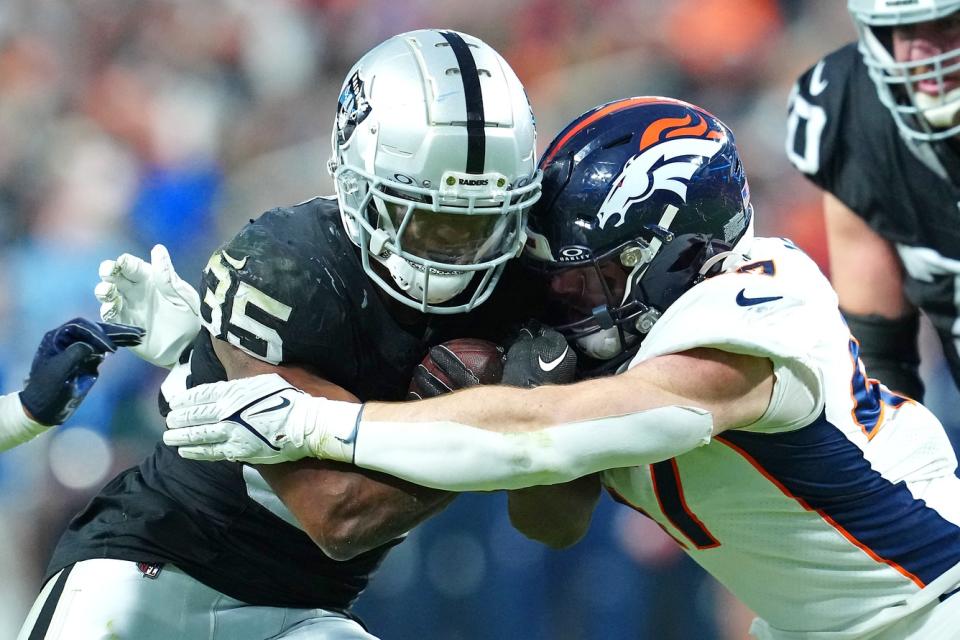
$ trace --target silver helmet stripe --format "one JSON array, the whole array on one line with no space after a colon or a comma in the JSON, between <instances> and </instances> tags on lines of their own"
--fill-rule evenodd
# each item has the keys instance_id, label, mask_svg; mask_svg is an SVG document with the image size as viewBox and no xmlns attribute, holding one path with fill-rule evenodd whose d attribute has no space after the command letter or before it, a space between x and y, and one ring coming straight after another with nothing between
<instances>
[{"instance_id":1,"label":"silver helmet stripe","mask_svg":"<svg viewBox=\"0 0 960 640\"><path fill-rule=\"evenodd\" d=\"M466 106L467 150L466 168L465 172L469 174L484 174L486 138L484 106L481 85L475 59L468 45L458 33L447 31L440 31L441 35L446 39L456 57L460 77L463 83Z\"/></svg>"}]
</instances>

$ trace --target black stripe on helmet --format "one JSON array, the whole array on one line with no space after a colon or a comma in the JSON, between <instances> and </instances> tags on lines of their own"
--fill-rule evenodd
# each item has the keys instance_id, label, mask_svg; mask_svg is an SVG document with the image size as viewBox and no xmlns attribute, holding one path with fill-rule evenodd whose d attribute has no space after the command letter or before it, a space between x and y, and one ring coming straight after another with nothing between
<instances>
[{"instance_id":1,"label":"black stripe on helmet","mask_svg":"<svg viewBox=\"0 0 960 640\"><path fill-rule=\"evenodd\" d=\"M485 134L485 119L481 86L478 70L472 53L468 45L458 33L447 31L440 31L442 35L450 46L456 58L464 88L467 120L466 125L468 138L467 143L467 150L466 173L473 174L480 174L484 172L486 139Z\"/></svg>"}]
</instances>

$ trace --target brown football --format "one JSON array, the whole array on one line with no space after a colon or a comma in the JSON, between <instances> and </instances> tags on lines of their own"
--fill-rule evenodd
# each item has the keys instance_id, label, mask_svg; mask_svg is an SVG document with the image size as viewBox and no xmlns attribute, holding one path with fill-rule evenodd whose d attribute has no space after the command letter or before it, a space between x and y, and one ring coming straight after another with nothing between
<instances>
[{"instance_id":1,"label":"brown football","mask_svg":"<svg viewBox=\"0 0 960 640\"><path fill-rule=\"evenodd\" d=\"M457 358L477 377L481 384L499 384L503 372L504 348L490 341L473 338L462 338L448 341L438 346L449 351ZM455 387L440 368L436 364L429 353L420 364L449 387Z\"/></svg>"}]
</instances>

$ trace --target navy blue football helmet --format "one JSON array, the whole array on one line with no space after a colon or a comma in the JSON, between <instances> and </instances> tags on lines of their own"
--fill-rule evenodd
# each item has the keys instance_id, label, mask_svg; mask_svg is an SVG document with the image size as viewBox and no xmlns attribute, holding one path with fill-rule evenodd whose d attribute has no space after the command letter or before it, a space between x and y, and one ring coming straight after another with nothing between
<instances>
[{"instance_id":1,"label":"navy blue football helmet","mask_svg":"<svg viewBox=\"0 0 960 640\"><path fill-rule=\"evenodd\" d=\"M566 335L585 357L606 361L633 351L663 312L692 286L719 269L726 258L743 251L752 238L752 211L746 177L729 128L709 112L682 101L657 97L636 97L598 106L575 119L552 141L539 163L543 172L542 197L530 212L524 263L548 279L550 305L545 320Z\"/></svg>"}]
</instances>

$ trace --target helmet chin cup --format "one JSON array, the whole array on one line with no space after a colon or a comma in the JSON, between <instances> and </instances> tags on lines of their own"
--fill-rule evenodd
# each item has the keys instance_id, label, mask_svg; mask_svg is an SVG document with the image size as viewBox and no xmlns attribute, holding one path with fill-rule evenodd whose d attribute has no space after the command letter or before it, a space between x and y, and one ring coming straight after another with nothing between
<instances>
[{"instance_id":1,"label":"helmet chin cup","mask_svg":"<svg viewBox=\"0 0 960 640\"><path fill-rule=\"evenodd\" d=\"M391 253L385 259L378 258L387 268L397 288L416 301L431 304L437 304L449 301L464 291L468 286L473 276L473 272L459 272L445 273L432 270L428 273L427 269L411 263L400 256ZM429 277L429 286L426 284Z\"/></svg>"},{"instance_id":2,"label":"helmet chin cup","mask_svg":"<svg viewBox=\"0 0 960 640\"><path fill-rule=\"evenodd\" d=\"M922 93L914 93L914 102L920 113L930 125L939 129L948 129L960 125L960 87L945 93L941 98Z\"/></svg>"}]
</instances>

